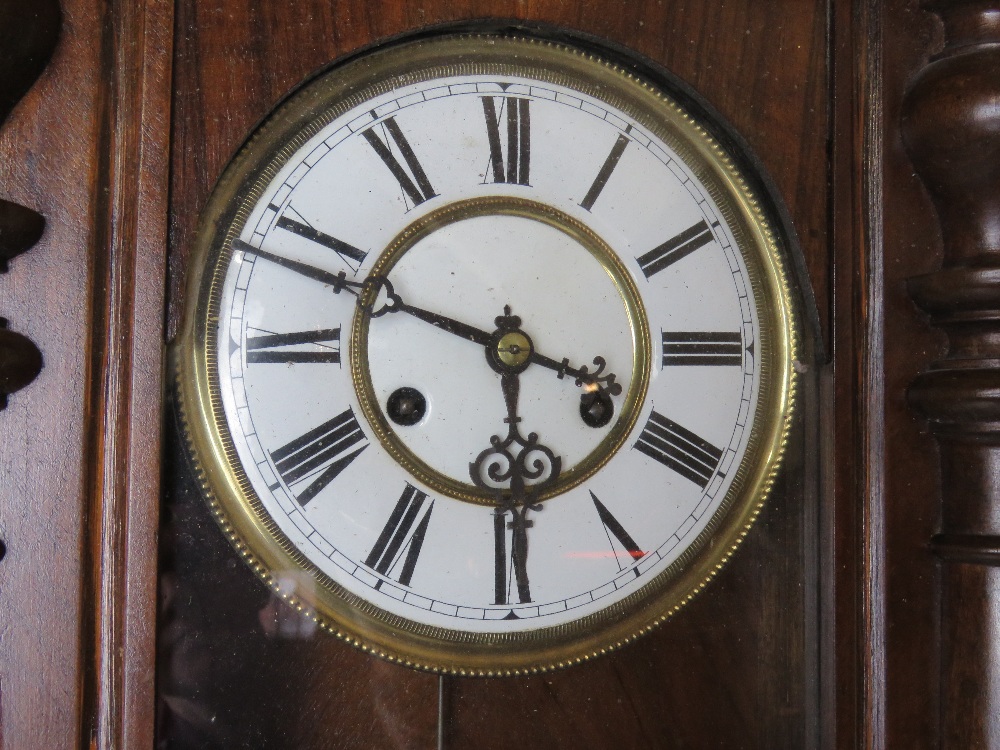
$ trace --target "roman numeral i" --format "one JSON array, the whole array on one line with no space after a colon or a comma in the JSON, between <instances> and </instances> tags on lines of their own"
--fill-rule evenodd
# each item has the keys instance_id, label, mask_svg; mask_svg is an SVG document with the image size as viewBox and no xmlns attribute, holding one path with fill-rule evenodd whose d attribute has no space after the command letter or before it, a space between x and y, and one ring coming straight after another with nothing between
<instances>
[{"instance_id":1,"label":"roman numeral i","mask_svg":"<svg viewBox=\"0 0 1000 750\"><path fill-rule=\"evenodd\" d=\"M295 498L303 507L336 478L367 446L367 441L352 411L350 407L332 419L270 453L279 476L290 487L309 481L308 485ZM277 490L277 484L270 487ZM360 447L350 450L360 443Z\"/></svg>"}]
</instances>

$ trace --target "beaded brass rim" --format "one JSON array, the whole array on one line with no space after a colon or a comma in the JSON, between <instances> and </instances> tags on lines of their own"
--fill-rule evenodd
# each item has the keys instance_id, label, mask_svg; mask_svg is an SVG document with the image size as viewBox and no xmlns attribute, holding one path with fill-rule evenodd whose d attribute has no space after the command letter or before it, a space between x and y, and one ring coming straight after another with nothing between
<instances>
[{"instance_id":1,"label":"beaded brass rim","mask_svg":"<svg viewBox=\"0 0 1000 750\"><path fill-rule=\"evenodd\" d=\"M407 251L427 236L446 225L480 216L495 215L515 216L542 222L563 232L573 239L603 267L620 296L628 317L633 351L629 387L614 425L589 455L569 470L563 471L558 481L539 496L540 501L559 495L577 486L605 465L621 448L635 424L648 388L651 362L651 347L648 320L637 289L625 266L608 245L589 228L558 209L533 201L510 196L494 196L486 198L476 198L449 204L419 219L401 233L386 249L375 263L370 274L376 276L388 276L392 268ZM362 409L372 429L388 452L414 476L443 495L483 505L495 506L496 495L441 473L416 456L398 437L380 407L373 388L368 364L367 343L371 316L358 314L354 318L350 349L352 376Z\"/></svg>"},{"instance_id":2,"label":"beaded brass rim","mask_svg":"<svg viewBox=\"0 0 1000 750\"><path fill-rule=\"evenodd\" d=\"M622 646L672 616L706 586L741 544L770 491L785 448L795 396L796 315L784 268L783 249L759 201L725 149L668 95L613 64L570 47L534 38L487 35L440 36L391 45L344 64L323 75L281 105L240 152L221 179L204 214L192 258L183 330L176 346L176 386L184 433L208 504L234 546L266 584L327 631L372 654L416 668L465 675L511 675L541 672L584 661ZM676 561L633 594L596 613L564 625L522 632L473 633L423 625L386 612L348 591L317 569L284 535L265 510L239 462L222 407L213 332L218 319L221 284L232 254L232 240L239 235L252 207L283 162L322 127L363 100L400 85L458 74L519 75L572 86L624 111L663 140L685 162L712 197L729 226L747 269L759 323L760 390L749 444L723 503L705 528ZM300 585L287 590L277 578L293 571Z\"/></svg>"}]
</instances>

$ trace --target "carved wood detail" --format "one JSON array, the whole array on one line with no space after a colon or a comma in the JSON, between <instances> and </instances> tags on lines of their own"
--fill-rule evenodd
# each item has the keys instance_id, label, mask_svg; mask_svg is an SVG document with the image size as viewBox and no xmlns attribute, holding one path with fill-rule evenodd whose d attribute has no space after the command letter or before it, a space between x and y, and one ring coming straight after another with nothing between
<instances>
[{"instance_id":1,"label":"carved wood detail","mask_svg":"<svg viewBox=\"0 0 1000 750\"><path fill-rule=\"evenodd\" d=\"M941 530L930 545L941 561L941 658L942 746L959 748L995 747L1000 738L1000 691L994 679L1000 666L1000 45L1000 2L979 0L940 0L923 4L943 21L944 46L915 77L904 102L902 130L907 150L936 207L942 231L944 258L941 270L911 280L908 287L914 300L947 335L948 353L914 381L909 392L910 402L926 416L941 448Z\"/></svg>"},{"instance_id":2,"label":"carved wood detail","mask_svg":"<svg viewBox=\"0 0 1000 750\"><path fill-rule=\"evenodd\" d=\"M58 0L46 0L33 3L0 2L0 126L40 75L52 55L58 36L61 19ZM0 410L6 407L7 395L28 385L41 371L42 358L37 346L27 337L9 330L6 319L0 319ZM9 260L29 249L41 238L46 223L39 213L19 204L0 199L0 273L7 273Z\"/></svg>"}]
</instances>

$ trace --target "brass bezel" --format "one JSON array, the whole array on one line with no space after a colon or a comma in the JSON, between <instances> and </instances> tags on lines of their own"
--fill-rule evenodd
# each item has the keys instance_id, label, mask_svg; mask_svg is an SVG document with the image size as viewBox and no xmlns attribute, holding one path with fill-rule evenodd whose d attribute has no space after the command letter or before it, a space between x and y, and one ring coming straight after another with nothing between
<instances>
[{"instance_id":1,"label":"brass bezel","mask_svg":"<svg viewBox=\"0 0 1000 750\"><path fill-rule=\"evenodd\" d=\"M205 211L191 261L183 330L176 346L176 386L182 424L202 489L225 534L264 582L331 633L373 654L417 668L466 675L504 675L534 673L584 661L628 643L675 613L705 586L734 553L760 511L774 481L788 434L795 390L796 313L786 277L784 252L758 199L726 150L670 96L613 64L568 46L522 36L470 34L416 40L384 47L343 64L304 87L275 111L226 169ZM760 392L748 448L726 497L708 525L677 561L632 595L595 614L564 626L517 633L478 634L423 626L388 613L355 596L322 574L287 540L266 513L237 460L221 407L217 368L210 345L212 325L217 322L220 285L232 251L231 243L278 166L325 124L365 98L397 86L442 75L477 73L536 76L593 94L628 113L672 147L710 193L731 228L749 273L760 329L757 353L761 364ZM277 577L298 572L298 590L284 590Z\"/></svg>"},{"instance_id":2,"label":"brass bezel","mask_svg":"<svg viewBox=\"0 0 1000 750\"><path fill-rule=\"evenodd\" d=\"M606 464L622 446L635 424L648 388L651 359L651 346L648 322L638 290L623 263L607 244L588 227L556 208L514 196L504 195L469 199L448 204L418 219L397 236L375 262L370 273L377 276L388 276L397 261L416 243L434 231L448 224L483 215L518 216L539 221L560 230L575 240L602 266L620 295L628 316L633 345L633 356L628 391L621 400L619 414L608 434L582 461L562 472L557 482L539 495L540 502L576 487ZM350 358L354 383L359 402L369 424L385 449L413 476L442 495L483 505L496 505L496 494L447 476L429 466L400 441L382 411L374 394L368 365L366 339L371 316L356 314L352 329Z\"/></svg>"}]
</instances>

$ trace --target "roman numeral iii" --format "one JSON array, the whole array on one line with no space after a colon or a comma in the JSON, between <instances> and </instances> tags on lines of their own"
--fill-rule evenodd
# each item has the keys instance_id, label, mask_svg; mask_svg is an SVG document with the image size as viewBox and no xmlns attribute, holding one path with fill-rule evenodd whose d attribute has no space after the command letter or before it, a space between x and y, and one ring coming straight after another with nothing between
<instances>
[{"instance_id":1,"label":"roman numeral iii","mask_svg":"<svg viewBox=\"0 0 1000 750\"><path fill-rule=\"evenodd\" d=\"M662 366L740 366L742 362L742 340L740 332L662 332Z\"/></svg>"},{"instance_id":2,"label":"roman numeral iii","mask_svg":"<svg viewBox=\"0 0 1000 750\"><path fill-rule=\"evenodd\" d=\"M271 457L282 480L290 487L309 482L295 498L303 507L336 478L367 446L367 441L352 411L350 407L332 419L272 452Z\"/></svg>"},{"instance_id":3,"label":"roman numeral iii","mask_svg":"<svg viewBox=\"0 0 1000 750\"><path fill-rule=\"evenodd\" d=\"M247 336L246 343L246 363L340 363L340 328L298 332ZM319 347L315 350L302 351L289 348L301 344L315 344Z\"/></svg>"},{"instance_id":4,"label":"roman numeral iii","mask_svg":"<svg viewBox=\"0 0 1000 750\"><path fill-rule=\"evenodd\" d=\"M714 473L724 452L678 424L655 411L653 411L634 448L671 469L704 489Z\"/></svg>"},{"instance_id":5,"label":"roman numeral iii","mask_svg":"<svg viewBox=\"0 0 1000 750\"><path fill-rule=\"evenodd\" d=\"M437 195L407 139L393 117L389 117L380 123L402 156L408 170L400 163L386 141L383 141L375 131L376 126L362 132L362 135L393 175L414 206L418 205Z\"/></svg>"},{"instance_id":6,"label":"roman numeral iii","mask_svg":"<svg viewBox=\"0 0 1000 750\"><path fill-rule=\"evenodd\" d=\"M427 498L427 494L407 484L371 551L365 560L365 565L386 576L396 567L405 550L406 554L397 580L404 586L409 586L415 566L421 550L433 508L433 500L429 503L427 509L419 523L413 528ZM380 589L381 581L375 586Z\"/></svg>"},{"instance_id":7,"label":"roman numeral iii","mask_svg":"<svg viewBox=\"0 0 1000 750\"><path fill-rule=\"evenodd\" d=\"M490 148L490 162L494 183L529 185L530 145L530 123L529 100L515 97L482 97L483 106ZM500 121L502 115L498 115L496 101L499 100L501 109L506 108L506 161L501 147Z\"/></svg>"},{"instance_id":8,"label":"roman numeral iii","mask_svg":"<svg viewBox=\"0 0 1000 750\"><path fill-rule=\"evenodd\" d=\"M714 237L707 223L703 220L698 223L637 258L640 267L647 278L679 261L696 250L710 243Z\"/></svg>"}]
</instances>

